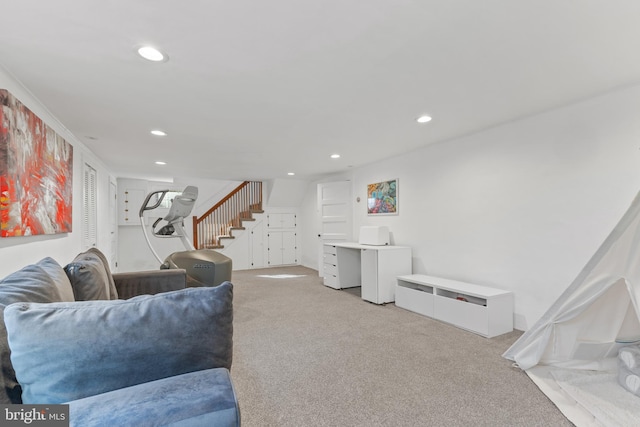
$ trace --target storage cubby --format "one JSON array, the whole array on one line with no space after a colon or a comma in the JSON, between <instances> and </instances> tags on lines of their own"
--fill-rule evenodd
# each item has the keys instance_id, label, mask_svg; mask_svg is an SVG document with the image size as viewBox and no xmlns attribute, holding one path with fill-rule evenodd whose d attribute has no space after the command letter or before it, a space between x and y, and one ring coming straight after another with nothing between
<instances>
[{"instance_id":1,"label":"storage cubby","mask_svg":"<svg viewBox=\"0 0 640 427\"><path fill-rule=\"evenodd\" d=\"M443 289L437 289L436 294L443 297L448 298L479 305L486 306L487 302L486 299L480 298L466 294L447 290Z\"/></svg>"},{"instance_id":2,"label":"storage cubby","mask_svg":"<svg viewBox=\"0 0 640 427\"><path fill-rule=\"evenodd\" d=\"M397 277L396 296L395 300L397 306L453 325L487 337L492 337L513 331L513 294L508 291L441 278L423 275L408 275Z\"/></svg>"},{"instance_id":3,"label":"storage cubby","mask_svg":"<svg viewBox=\"0 0 640 427\"><path fill-rule=\"evenodd\" d=\"M434 290L432 286L422 284L410 281L405 281L398 277L398 284L396 288L395 299L395 303L396 305L421 314L431 317L433 316L433 298Z\"/></svg>"}]
</instances>

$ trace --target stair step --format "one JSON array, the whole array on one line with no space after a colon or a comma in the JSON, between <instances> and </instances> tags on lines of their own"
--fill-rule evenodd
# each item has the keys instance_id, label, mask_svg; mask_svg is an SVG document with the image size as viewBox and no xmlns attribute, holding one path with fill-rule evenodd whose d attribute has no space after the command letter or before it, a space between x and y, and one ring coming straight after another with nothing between
<instances>
[{"instance_id":1,"label":"stair step","mask_svg":"<svg viewBox=\"0 0 640 427\"><path fill-rule=\"evenodd\" d=\"M224 247L223 245L217 244L206 244L205 243L204 248L209 249L223 249Z\"/></svg>"},{"instance_id":2,"label":"stair step","mask_svg":"<svg viewBox=\"0 0 640 427\"><path fill-rule=\"evenodd\" d=\"M247 228L243 227L238 227L232 226L231 228L230 226L230 230L244 230Z\"/></svg>"}]
</instances>

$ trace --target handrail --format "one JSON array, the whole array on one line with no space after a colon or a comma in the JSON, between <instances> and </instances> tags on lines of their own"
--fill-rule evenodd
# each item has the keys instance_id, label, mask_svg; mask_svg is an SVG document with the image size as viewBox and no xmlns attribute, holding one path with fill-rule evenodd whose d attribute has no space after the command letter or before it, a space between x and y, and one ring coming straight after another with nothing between
<instances>
[{"instance_id":1,"label":"handrail","mask_svg":"<svg viewBox=\"0 0 640 427\"><path fill-rule=\"evenodd\" d=\"M245 181L233 190L200 217L193 216L193 230L194 248L199 249L206 247L221 247L220 240L221 237L231 237L231 231L235 228L242 228L242 220L248 220L252 219L252 211L262 211L262 182L250 181Z\"/></svg>"}]
</instances>

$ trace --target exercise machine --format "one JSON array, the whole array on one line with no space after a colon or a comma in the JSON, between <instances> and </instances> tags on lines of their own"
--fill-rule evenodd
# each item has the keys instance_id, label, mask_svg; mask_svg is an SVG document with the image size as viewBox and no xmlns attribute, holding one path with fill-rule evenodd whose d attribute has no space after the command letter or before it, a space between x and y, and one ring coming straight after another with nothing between
<instances>
[{"instance_id":1,"label":"exercise machine","mask_svg":"<svg viewBox=\"0 0 640 427\"><path fill-rule=\"evenodd\" d=\"M198 196L198 188L194 186L187 186L182 193L175 195L171 202L169 212L163 217L156 219L151 228L153 236L157 238L179 238L185 247L186 251L174 252L162 261L151 242L144 219L144 212L154 210L160 207L165 197L172 190L160 190L149 193L146 197L139 211L140 221L145 239L154 256L160 263L160 269L184 269L187 273L188 286L192 287L205 286L216 286L225 281L231 280L232 262L230 258L212 249L196 249L188 238L184 226L184 220L191 212Z\"/></svg>"}]
</instances>

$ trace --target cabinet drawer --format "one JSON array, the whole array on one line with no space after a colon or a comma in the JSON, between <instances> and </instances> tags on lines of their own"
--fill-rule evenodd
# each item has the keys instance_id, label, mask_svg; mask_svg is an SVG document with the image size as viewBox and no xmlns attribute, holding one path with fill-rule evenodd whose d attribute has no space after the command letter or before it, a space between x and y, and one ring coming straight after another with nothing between
<instances>
[{"instance_id":1,"label":"cabinet drawer","mask_svg":"<svg viewBox=\"0 0 640 427\"><path fill-rule=\"evenodd\" d=\"M337 267L336 265L324 263L324 275L327 276L331 275L332 276L337 276L338 272Z\"/></svg>"},{"instance_id":2,"label":"cabinet drawer","mask_svg":"<svg viewBox=\"0 0 640 427\"><path fill-rule=\"evenodd\" d=\"M395 302L396 306L421 314L426 316L433 317L433 299L434 297L432 293L421 289L397 285L395 293Z\"/></svg>"},{"instance_id":3,"label":"cabinet drawer","mask_svg":"<svg viewBox=\"0 0 640 427\"><path fill-rule=\"evenodd\" d=\"M330 245L324 245L324 247L323 252L326 254L331 254L335 255L337 254L337 250L336 246Z\"/></svg>"},{"instance_id":4,"label":"cabinet drawer","mask_svg":"<svg viewBox=\"0 0 640 427\"><path fill-rule=\"evenodd\" d=\"M434 297L434 318L471 331L476 332L484 336L488 336L488 314L487 307L469 302L462 301L447 297L436 295Z\"/></svg>"},{"instance_id":5,"label":"cabinet drawer","mask_svg":"<svg viewBox=\"0 0 640 427\"><path fill-rule=\"evenodd\" d=\"M337 256L334 254L324 253L323 256L323 262L326 266L326 264L337 265Z\"/></svg>"},{"instance_id":6,"label":"cabinet drawer","mask_svg":"<svg viewBox=\"0 0 640 427\"><path fill-rule=\"evenodd\" d=\"M339 289L337 276L326 274L324 277L324 284L329 287L336 289Z\"/></svg>"}]
</instances>

